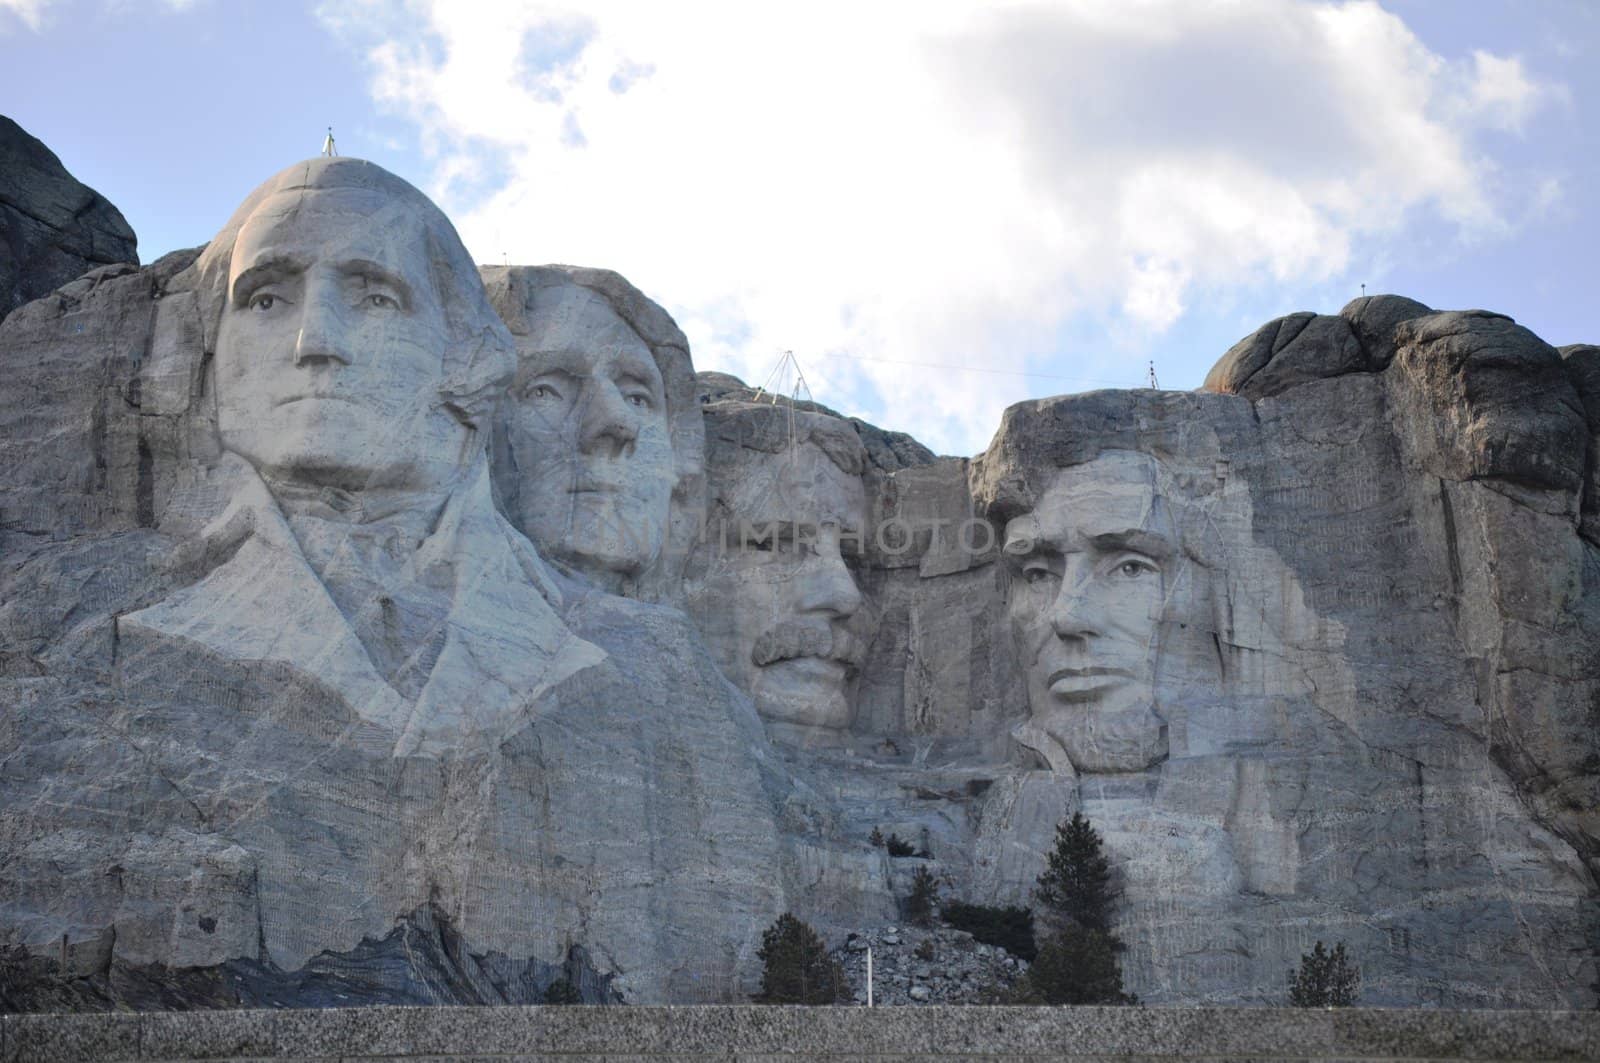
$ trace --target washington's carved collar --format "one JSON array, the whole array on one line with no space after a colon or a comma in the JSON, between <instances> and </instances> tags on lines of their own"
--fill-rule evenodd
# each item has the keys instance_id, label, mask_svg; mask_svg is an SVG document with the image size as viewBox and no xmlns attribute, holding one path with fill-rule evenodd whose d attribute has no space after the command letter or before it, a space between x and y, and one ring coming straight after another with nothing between
<instances>
[{"instance_id":1,"label":"washington's carved collar","mask_svg":"<svg viewBox=\"0 0 1600 1063\"><path fill-rule=\"evenodd\" d=\"M204 532L208 556L227 557L199 581L151 607L120 618L128 632L181 639L231 659L288 664L339 694L355 714L386 736L396 755L441 752L477 740L493 743L528 720L528 708L549 686L605 658L603 651L572 633L558 616L559 593L533 547L492 507L486 462L479 462L445 504L430 535L394 561L392 575L409 595L435 598L442 613L443 644L423 654L433 662L401 692L384 675L395 671L396 662L375 660L328 586L313 569L268 486L244 460L228 454L223 472L236 489L227 508Z\"/></svg>"}]
</instances>

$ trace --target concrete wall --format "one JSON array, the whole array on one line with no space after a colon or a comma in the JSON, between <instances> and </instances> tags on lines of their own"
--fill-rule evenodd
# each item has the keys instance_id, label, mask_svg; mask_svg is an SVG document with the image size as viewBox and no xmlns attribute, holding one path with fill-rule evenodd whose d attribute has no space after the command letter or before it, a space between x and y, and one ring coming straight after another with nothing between
<instances>
[{"instance_id":1,"label":"concrete wall","mask_svg":"<svg viewBox=\"0 0 1600 1063\"><path fill-rule=\"evenodd\" d=\"M745 1059L1062 1058L1081 1060L1221 1059L1276 1060L1600 1060L1600 1012L1379 1010L943 1007L881 1009L733 1007L364 1008L354 1009L0 1016L0 1061L7 1063L97 1063L101 1061L253 1061L518 1060L601 1058L616 1060L731 1058Z\"/></svg>"}]
</instances>

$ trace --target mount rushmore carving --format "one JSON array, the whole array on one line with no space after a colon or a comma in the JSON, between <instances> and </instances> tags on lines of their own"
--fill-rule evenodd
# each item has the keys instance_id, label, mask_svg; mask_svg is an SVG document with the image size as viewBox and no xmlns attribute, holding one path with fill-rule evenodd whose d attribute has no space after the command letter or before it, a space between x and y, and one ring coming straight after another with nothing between
<instances>
[{"instance_id":1,"label":"mount rushmore carving","mask_svg":"<svg viewBox=\"0 0 1600 1063\"><path fill-rule=\"evenodd\" d=\"M202 252L96 269L0 321L7 388L0 410L0 960L7 1006L21 1008L420 1001L528 1002L565 976L591 1001L742 1000L754 987L761 930L789 909L832 936L895 917L911 865L933 867L952 897L1025 904L1059 820L1081 810L1101 829L1125 896L1119 915L1129 986L1147 1002L1276 1002L1285 971L1315 939L1343 939L1361 961L1368 1004L1590 1005L1600 841L1600 533L1600 355L1591 346L1557 351L1500 314L1442 313L1391 295L1273 321L1223 356L1200 392L1102 391L1014 405L984 455L958 460L812 404L775 401L722 374L694 374L688 343L666 312L614 272L564 266L474 267L447 219L416 189L368 162L325 158L287 168L257 189ZM914 840L925 857L895 861L868 840L876 829Z\"/></svg>"}]
</instances>

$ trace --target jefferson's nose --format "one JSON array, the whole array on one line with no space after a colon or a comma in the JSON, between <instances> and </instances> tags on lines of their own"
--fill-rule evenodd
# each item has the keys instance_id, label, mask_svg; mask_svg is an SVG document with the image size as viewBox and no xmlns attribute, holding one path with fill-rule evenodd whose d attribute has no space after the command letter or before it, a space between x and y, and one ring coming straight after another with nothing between
<instances>
[{"instance_id":1,"label":"jefferson's nose","mask_svg":"<svg viewBox=\"0 0 1600 1063\"><path fill-rule=\"evenodd\" d=\"M294 352L294 361L297 366L333 363L349 365L353 362L342 309L333 294L308 285Z\"/></svg>"},{"instance_id":2,"label":"jefferson's nose","mask_svg":"<svg viewBox=\"0 0 1600 1063\"><path fill-rule=\"evenodd\" d=\"M585 402L579 442L580 448L584 453L602 453L614 459L631 454L638 434L636 419L620 391L611 383L604 381L594 381L585 387Z\"/></svg>"}]
</instances>

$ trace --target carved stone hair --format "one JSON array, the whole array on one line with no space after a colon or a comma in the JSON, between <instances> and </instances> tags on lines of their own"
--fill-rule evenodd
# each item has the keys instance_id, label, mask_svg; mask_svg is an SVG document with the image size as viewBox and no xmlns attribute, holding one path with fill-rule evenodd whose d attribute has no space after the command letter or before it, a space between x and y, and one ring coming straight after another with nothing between
<instances>
[{"instance_id":1,"label":"carved stone hair","mask_svg":"<svg viewBox=\"0 0 1600 1063\"><path fill-rule=\"evenodd\" d=\"M227 288L233 251L242 227L269 198L285 192L363 191L387 201L366 223L375 226L409 217L417 224L426 243L429 274L445 316L449 342L443 354L444 379L439 395L465 422L479 427L515 373L515 355L511 336L490 305L476 267L450 221L429 198L407 182L373 163L349 157L323 157L296 164L268 179L249 195L196 261L205 351L214 353L221 318L227 303Z\"/></svg>"}]
</instances>

